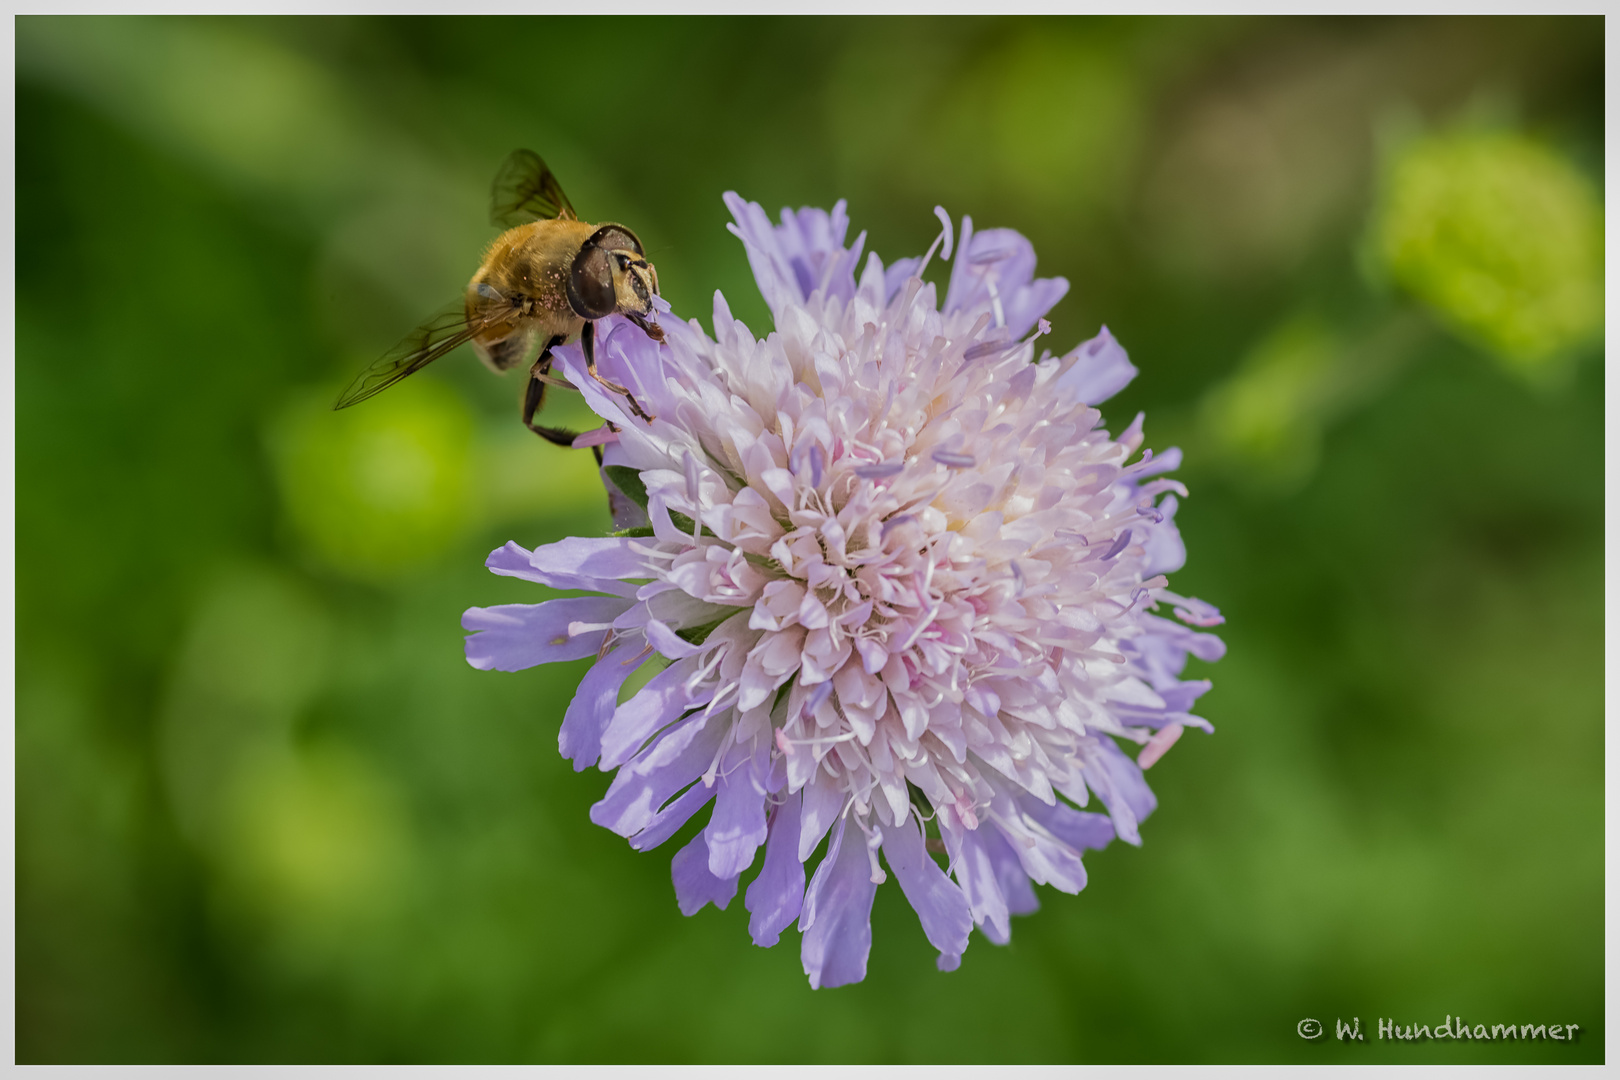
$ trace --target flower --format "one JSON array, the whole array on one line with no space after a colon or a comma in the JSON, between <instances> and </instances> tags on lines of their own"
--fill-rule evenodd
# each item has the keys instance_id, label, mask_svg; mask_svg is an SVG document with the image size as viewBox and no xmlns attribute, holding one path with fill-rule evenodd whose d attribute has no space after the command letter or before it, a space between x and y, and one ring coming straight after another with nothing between
<instances>
[{"instance_id":1,"label":"flower","mask_svg":"<svg viewBox=\"0 0 1620 1080\"><path fill-rule=\"evenodd\" d=\"M1165 605L1194 627L1222 621L1211 606L1170 593L1165 578L1186 556L1175 526L1178 451L1133 458L1143 439L1140 415L1116 440L1093 406L1120 390L1136 372L1107 329L1061 357L1033 353L1066 281L1034 278L1034 248L1013 230L974 231L966 218L943 307L920 275L939 245L951 257L951 221L926 255L885 265L857 239L846 248L846 205L788 213L774 226L758 205L725 196L777 329L761 341L715 296L712 338L695 321L665 320L662 346L622 319L605 320L597 337L598 366L655 417L646 423L587 374L577 347L560 351L558 365L608 425L580 441L602 443L620 534L525 549L510 543L489 556L491 571L595 595L467 611L467 658L476 668L508 670L595 655L560 728L560 750L576 764L617 772L591 817L643 850L662 844L712 801L708 823L672 859L679 908L726 907L756 860L762 865L744 895L754 942L769 947L797 919L811 987L843 985L865 977L874 891L892 871L946 970L957 967L973 925L998 944L1009 940L1009 916L1036 910L1035 882L1077 893L1087 882L1081 854L1116 837L1139 845L1139 824L1157 805L1141 774L1187 726L1211 727L1188 711L1210 683L1180 679L1188 654L1217 660L1222 642L1153 613ZM624 682L655 655L667 665L620 704ZM1134 762L1115 739L1148 744ZM826 852L806 882L806 863L826 839ZM1094 794L1106 813L1080 810Z\"/></svg>"}]
</instances>

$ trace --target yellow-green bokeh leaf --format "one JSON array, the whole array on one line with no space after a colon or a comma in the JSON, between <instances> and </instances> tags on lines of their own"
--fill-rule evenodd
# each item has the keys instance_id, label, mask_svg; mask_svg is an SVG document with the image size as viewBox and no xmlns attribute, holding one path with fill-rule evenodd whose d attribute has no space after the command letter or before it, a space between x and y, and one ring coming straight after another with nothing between
<instances>
[{"instance_id":1,"label":"yellow-green bokeh leaf","mask_svg":"<svg viewBox=\"0 0 1620 1080\"><path fill-rule=\"evenodd\" d=\"M1208 391L1200 406L1200 427L1213 455L1237 473L1265 486L1289 487L1304 479L1314 469L1319 453L1325 399L1331 391L1338 344L1330 330L1316 318L1298 317L1282 324L1258 344L1239 365L1238 371Z\"/></svg>"},{"instance_id":2,"label":"yellow-green bokeh leaf","mask_svg":"<svg viewBox=\"0 0 1620 1080\"><path fill-rule=\"evenodd\" d=\"M300 397L272 422L269 441L284 510L296 536L329 566L362 580L388 580L434 559L446 551L474 521L480 509L472 469L472 421L464 404L446 387L429 379L415 378L355 408L334 413L324 395Z\"/></svg>"},{"instance_id":3,"label":"yellow-green bokeh leaf","mask_svg":"<svg viewBox=\"0 0 1620 1080\"><path fill-rule=\"evenodd\" d=\"M1507 132L1465 132L1425 138L1410 145L1391 162L1370 235L1376 258L1391 279L1427 305L1460 334L1487 347L1509 367L1527 375L1550 373L1559 357L1596 336L1603 322L1603 213L1595 189L1570 161L1527 137Z\"/></svg>"},{"instance_id":4,"label":"yellow-green bokeh leaf","mask_svg":"<svg viewBox=\"0 0 1620 1080\"><path fill-rule=\"evenodd\" d=\"M220 853L242 904L298 930L337 926L392 908L409 876L412 844L403 801L383 773L358 751L328 741L312 747L263 753L249 762L235 776L228 809L230 842Z\"/></svg>"}]
</instances>

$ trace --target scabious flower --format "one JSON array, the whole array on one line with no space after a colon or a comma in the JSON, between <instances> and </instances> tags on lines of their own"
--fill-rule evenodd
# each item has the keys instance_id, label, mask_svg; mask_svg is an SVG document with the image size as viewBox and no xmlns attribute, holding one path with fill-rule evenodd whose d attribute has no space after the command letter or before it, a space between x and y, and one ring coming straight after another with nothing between
<instances>
[{"instance_id":1,"label":"scabious flower","mask_svg":"<svg viewBox=\"0 0 1620 1080\"><path fill-rule=\"evenodd\" d=\"M957 967L975 923L992 942L1009 940L1009 916L1036 910L1036 882L1077 893L1087 882L1081 854L1117 838L1139 845L1139 824L1157 805L1141 774L1187 726L1211 727L1188 711L1210 683L1180 678L1188 655L1219 659L1220 639L1186 628L1220 623L1215 609L1169 591L1166 578L1186 557L1175 524L1178 452L1140 454L1142 417L1111 438L1094 406L1120 390L1136 372L1107 330L1062 356L1034 355L1046 313L1068 289L1063 279L1035 279L1033 246L1013 230L975 231L965 218L943 306L919 276L939 245L951 257L950 220L928 255L888 264L846 243L846 206L785 212L775 226L757 204L725 196L776 328L761 341L715 296L712 338L698 323L664 319L665 344L618 318L599 324L597 359L605 377L629 388L653 419L645 422L586 373L578 348L560 350L557 364L607 424L579 441L602 443L619 533L526 549L510 543L489 556L491 571L594 595L467 611L467 658L476 668L509 670L596 656L562 722L559 749L576 764L617 772L591 817L643 850L661 845L712 802L707 824L672 859L675 892L683 913L730 903L746 870L761 863L744 896L754 942L769 947L797 919L811 987L843 985L865 977L874 891L892 871L946 971ZM621 689L644 662L665 665L621 704ZM1115 740L1147 745L1135 762Z\"/></svg>"}]
</instances>

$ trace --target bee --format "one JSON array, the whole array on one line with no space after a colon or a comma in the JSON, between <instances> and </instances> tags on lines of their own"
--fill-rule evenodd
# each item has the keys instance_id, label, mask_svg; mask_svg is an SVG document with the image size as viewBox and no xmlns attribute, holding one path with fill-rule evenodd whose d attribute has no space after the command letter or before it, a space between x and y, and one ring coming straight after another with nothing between
<instances>
[{"instance_id":1,"label":"bee","mask_svg":"<svg viewBox=\"0 0 1620 1080\"><path fill-rule=\"evenodd\" d=\"M491 222L506 230L490 244L461 301L417 328L357 376L332 407L341 410L371 397L469 341L482 361L499 374L519 365L539 346L530 368L522 412L523 424L550 442L570 447L575 433L534 423L548 384L569 385L549 374L553 350L578 335L590 375L613 393L625 396L634 415L651 420L627 389L598 375L594 351L595 321L616 313L631 319L655 341L664 341L663 331L652 320L659 279L637 236L618 223L594 225L581 222L556 178L537 154L521 148L508 156L492 184Z\"/></svg>"}]
</instances>

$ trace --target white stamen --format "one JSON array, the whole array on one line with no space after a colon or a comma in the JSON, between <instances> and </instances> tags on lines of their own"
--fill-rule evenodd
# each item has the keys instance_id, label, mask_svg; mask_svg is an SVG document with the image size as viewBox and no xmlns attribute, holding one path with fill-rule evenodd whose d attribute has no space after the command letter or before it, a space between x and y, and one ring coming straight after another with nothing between
<instances>
[{"instance_id":1,"label":"white stamen","mask_svg":"<svg viewBox=\"0 0 1620 1080\"><path fill-rule=\"evenodd\" d=\"M993 280L985 282L991 298L991 305L996 327L1001 328L1006 326L1006 319L998 291Z\"/></svg>"}]
</instances>

